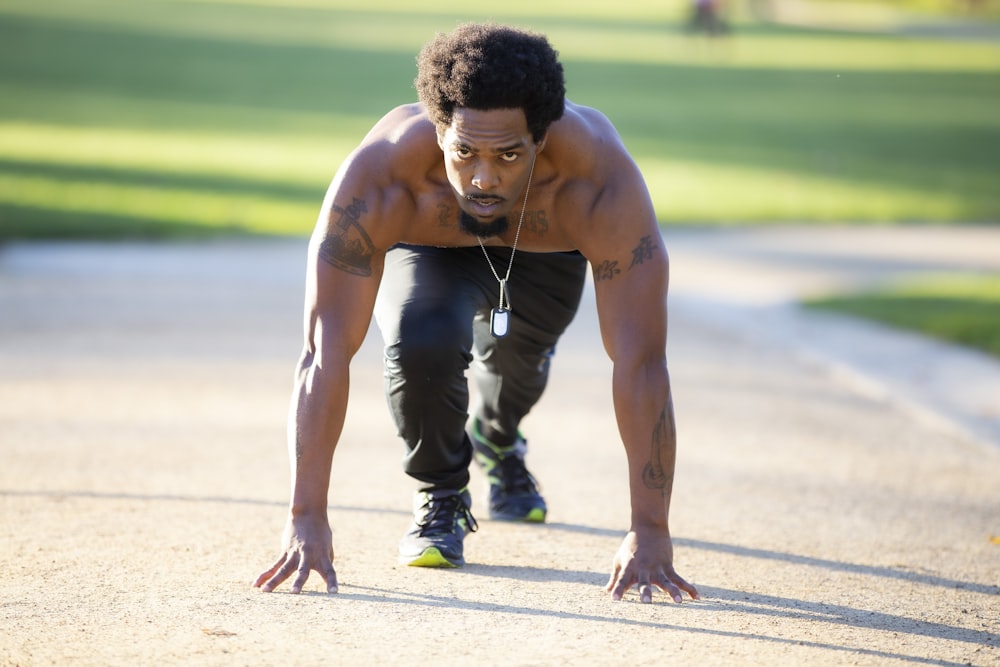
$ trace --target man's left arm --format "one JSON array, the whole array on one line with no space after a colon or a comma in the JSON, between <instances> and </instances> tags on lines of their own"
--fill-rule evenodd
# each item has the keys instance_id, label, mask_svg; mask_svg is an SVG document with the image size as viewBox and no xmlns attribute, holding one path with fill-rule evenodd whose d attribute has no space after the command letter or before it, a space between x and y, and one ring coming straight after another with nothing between
<instances>
[{"instance_id":1,"label":"man's left arm","mask_svg":"<svg viewBox=\"0 0 1000 667\"><path fill-rule=\"evenodd\" d=\"M612 574L606 589L618 600L633 586L638 586L641 602L651 602L653 587L659 588L680 603L682 590L696 599L699 592L675 572L668 520L676 454L676 431L669 375L666 360L668 257L645 187L640 183L624 189L628 197L618 199L615 234L606 236L587 253L592 266L602 338L613 365L613 399L618 427L626 451L631 505L631 527L615 557Z\"/></svg>"}]
</instances>

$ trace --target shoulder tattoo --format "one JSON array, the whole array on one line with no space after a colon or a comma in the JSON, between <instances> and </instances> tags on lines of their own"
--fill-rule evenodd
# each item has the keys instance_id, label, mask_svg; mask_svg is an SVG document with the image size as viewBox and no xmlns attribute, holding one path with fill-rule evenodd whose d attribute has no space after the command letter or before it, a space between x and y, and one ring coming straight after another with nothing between
<instances>
[{"instance_id":1,"label":"shoulder tattoo","mask_svg":"<svg viewBox=\"0 0 1000 667\"><path fill-rule=\"evenodd\" d=\"M631 262L625 270L630 270L644 263L653 259L656 246L651 236L648 235L641 238L637 246L633 248ZM598 264L593 264L594 281L610 280L622 273L623 269L618 260L606 260Z\"/></svg>"},{"instance_id":2,"label":"shoulder tattoo","mask_svg":"<svg viewBox=\"0 0 1000 667\"><path fill-rule=\"evenodd\" d=\"M319 246L319 257L332 266L352 274L366 277L372 275L371 262L375 247L371 239L360 223L361 214L368 211L364 200L354 198L351 204L345 208L334 203L332 207L331 222L327 235Z\"/></svg>"}]
</instances>

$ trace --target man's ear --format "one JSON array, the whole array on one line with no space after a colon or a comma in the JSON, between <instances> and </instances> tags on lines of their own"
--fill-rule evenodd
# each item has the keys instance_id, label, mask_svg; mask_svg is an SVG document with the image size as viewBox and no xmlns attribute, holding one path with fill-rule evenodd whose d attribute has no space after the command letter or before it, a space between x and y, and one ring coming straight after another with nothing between
<instances>
[{"instance_id":1,"label":"man's ear","mask_svg":"<svg viewBox=\"0 0 1000 667\"><path fill-rule=\"evenodd\" d=\"M437 143L439 147L443 152L445 147L444 144L444 136L447 128L438 125L435 127L436 133Z\"/></svg>"},{"instance_id":2,"label":"man's ear","mask_svg":"<svg viewBox=\"0 0 1000 667\"><path fill-rule=\"evenodd\" d=\"M548 136L548 130L545 134L536 144L536 154L541 152L544 148L546 144Z\"/></svg>"}]
</instances>

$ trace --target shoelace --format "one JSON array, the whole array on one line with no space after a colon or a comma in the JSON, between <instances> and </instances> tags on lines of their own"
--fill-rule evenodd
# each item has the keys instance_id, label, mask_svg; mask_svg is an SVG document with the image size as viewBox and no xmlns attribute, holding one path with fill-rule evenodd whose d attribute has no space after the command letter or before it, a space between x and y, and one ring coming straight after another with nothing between
<instances>
[{"instance_id":1,"label":"shoelace","mask_svg":"<svg viewBox=\"0 0 1000 667\"><path fill-rule=\"evenodd\" d=\"M499 462L503 473L504 491L509 494L515 495L520 494L532 494L537 493L537 482L525 466L522 459L514 454L506 457L500 457Z\"/></svg>"},{"instance_id":2,"label":"shoelace","mask_svg":"<svg viewBox=\"0 0 1000 667\"><path fill-rule=\"evenodd\" d=\"M467 532L474 532L478 529L478 525L471 513L469 508L459 494L436 499L432 498L423 506L428 509L419 525L421 536L453 532L456 521L460 519L465 519Z\"/></svg>"}]
</instances>

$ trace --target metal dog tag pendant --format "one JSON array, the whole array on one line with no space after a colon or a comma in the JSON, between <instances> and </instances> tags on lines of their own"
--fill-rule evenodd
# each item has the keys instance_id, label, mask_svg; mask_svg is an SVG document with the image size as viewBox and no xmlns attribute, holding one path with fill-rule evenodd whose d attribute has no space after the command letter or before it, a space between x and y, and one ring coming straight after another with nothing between
<instances>
[{"instance_id":1,"label":"metal dog tag pendant","mask_svg":"<svg viewBox=\"0 0 1000 667\"><path fill-rule=\"evenodd\" d=\"M490 323L492 335L496 338L503 338L509 333L510 315L510 310L505 308L498 307L493 309L491 313Z\"/></svg>"}]
</instances>

